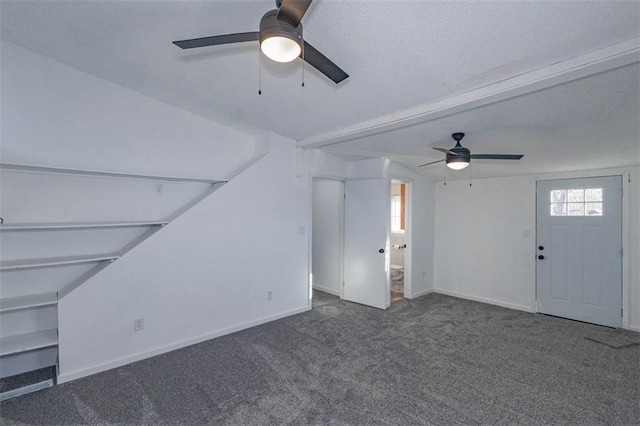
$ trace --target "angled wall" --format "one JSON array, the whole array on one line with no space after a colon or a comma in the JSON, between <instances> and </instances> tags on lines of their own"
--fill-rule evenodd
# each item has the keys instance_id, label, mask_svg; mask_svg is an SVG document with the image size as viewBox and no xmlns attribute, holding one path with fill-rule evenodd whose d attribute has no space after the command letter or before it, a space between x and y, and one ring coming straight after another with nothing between
<instances>
[{"instance_id":1,"label":"angled wall","mask_svg":"<svg viewBox=\"0 0 640 426\"><path fill-rule=\"evenodd\" d=\"M264 322L309 309L307 234L300 234L298 228L306 226L306 181L295 178L295 149L293 140L272 141L271 152L251 167L122 258L64 298L59 302L60 358L61 382L124 364ZM134 331L134 321L144 317L144 331ZM273 297L268 301L268 291Z\"/></svg>"},{"instance_id":2,"label":"angled wall","mask_svg":"<svg viewBox=\"0 0 640 426\"><path fill-rule=\"evenodd\" d=\"M1 42L0 157L1 162L154 175L181 176L221 179L252 157L255 146L253 137L82 72L7 42Z\"/></svg>"},{"instance_id":3,"label":"angled wall","mask_svg":"<svg viewBox=\"0 0 640 426\"><path fill-rule=\"evenodd\" d=\"M281 316L308 309L308 227L309 178L296 176L296 151L294 142L271 134L255 138L84 73L14 45L2 41L1 154L1 162L131 173L226 179L266 152L265 156L233 178L231 182L58 302L61 382L66 381ZM133 333L133 320L144 317L144 330ZM51 197L53 211L65 202L63 197ZM75 221L75 217L57 217L56 221ZM273 300L266 300L270 290Z\"/></svg>"}]
</instances>

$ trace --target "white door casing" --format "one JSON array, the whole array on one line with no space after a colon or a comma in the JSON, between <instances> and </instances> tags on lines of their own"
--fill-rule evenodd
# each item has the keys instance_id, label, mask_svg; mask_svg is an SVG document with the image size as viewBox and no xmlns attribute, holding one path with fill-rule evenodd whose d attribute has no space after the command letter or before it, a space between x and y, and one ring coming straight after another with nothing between
<instances>
[{"instance_id":1,"label":"white door casing","mask_svg":"<svg viewBox=\"0 0 640 426\"><path fill-rule=\"evenodd\" d=\"M622 287L622 185L620 176L606 177L537 181L537 197L536 292L538 312L612 327L621 327ZM579 192L572 189L602 188L602 204L591 203L587 192L587 201L579 202ZM602 206L602 215L596 215Z\"/></svg>"},{"instance_id":2,"label":"white door casing","mask_svg":"<svg viewBox=\"0 0 640 426\"><path fill-rule=\"evenodd\" d=\"M365 179L349 180L345 182L344 273L344 280L343 299L385 310L390 304L389 271L389 240L390 222L389 217L390 195L390 183L388 179L379 178L375 179Z\"/></svg>"}]
</instances>

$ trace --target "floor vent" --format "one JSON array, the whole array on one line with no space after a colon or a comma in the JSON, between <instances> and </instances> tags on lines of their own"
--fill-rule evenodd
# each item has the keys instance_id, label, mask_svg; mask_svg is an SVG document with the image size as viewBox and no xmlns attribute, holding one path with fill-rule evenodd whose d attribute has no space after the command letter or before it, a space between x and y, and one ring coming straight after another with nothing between
<instances>
[{"instance_id":1,"label":"floor vent","mask_svg":"<svg viewBox=\"0 0 640 426\"><path fill-rule=\"evenodd\" d=\"M29 385L16 389L0 393L0 402L16 397L48 388L54 385L53 379L50 379L43 381Z\"/></svg>"}]
</instances>

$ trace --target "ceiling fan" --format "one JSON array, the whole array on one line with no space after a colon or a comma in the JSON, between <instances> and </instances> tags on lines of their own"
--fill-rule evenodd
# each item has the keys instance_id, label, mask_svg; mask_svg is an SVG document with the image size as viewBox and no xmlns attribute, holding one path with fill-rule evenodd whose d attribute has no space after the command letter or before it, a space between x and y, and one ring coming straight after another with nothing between
<instances>
[{"instance_id":1,"label":"ceiling fan","mask_svg":"<svg viewBox=\"0 0 640 426\"><path fill-rule=\"evenodd\" d=\"M226 44L242 42L259 41L262 52L271 59L278 62L290 62L299 57L321 72L337 84L350 76L311 45L303 37L303 28L300 21L313 0L276 0L276 8L265 13L260 22L259 31L229 34L176 41L172 43L183 49L187 49Z\"/></svg>"},{"instance_id":2,"label":"ceiling fan","mask_svg":"<svg viewBox=\"0 0 640 426\"><path fill-rule=\"evenodd\" d=\"M520 160L524 155L502 154L471 154L470 150L462 146L460 142L465 135L465 133L460 132L452 133L452 137L456 142L455 148L447 149L435 147L433 149L437 150L446 154L446 158L444 159L420 165L417 167L421 167L445 161L447 166L448 167L454 170L461 170L467 167L470 163L471 159L482 159L505 160Z\"/></svg>"}]
</instances>

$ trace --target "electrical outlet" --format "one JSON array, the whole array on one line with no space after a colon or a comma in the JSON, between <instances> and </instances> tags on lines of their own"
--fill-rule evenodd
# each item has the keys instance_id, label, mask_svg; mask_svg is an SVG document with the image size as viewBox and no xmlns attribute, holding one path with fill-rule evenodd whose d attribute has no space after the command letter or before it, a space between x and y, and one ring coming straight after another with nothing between
<instances>
[{"instance_id":1,"label":"electrical outlet","mask_svg":"<svg viewBox=\"0 0 640 426\"><path fill-rule=\"evenodd\" d=\"M134 331L139 331L143 330L144 326L144 318L137 318L139 319L134 319Z\"/></svg>"},{"instance_id":2,"label":"electrical outlet","mask_svg":"<svg viewBox=\"0 0 640 426\"><path fill-rule=\"evenodd\" d=\"M268 290L270 291L267 291L267 299L268 301L272 300L272 295L273 297L272 290Z\"/></svg>"},{"instance_id":3,"label":"electrical outlet","mask_svg":"<svg viewBox=\"0 0 640 426\"><path fill-rule=\"evenodd\" d=\"M155 189L155 193L158 195L162 195L163 193L163 184L159 183L157 185L156 183L154 187Z\"/></svg>"}]
</instances>

